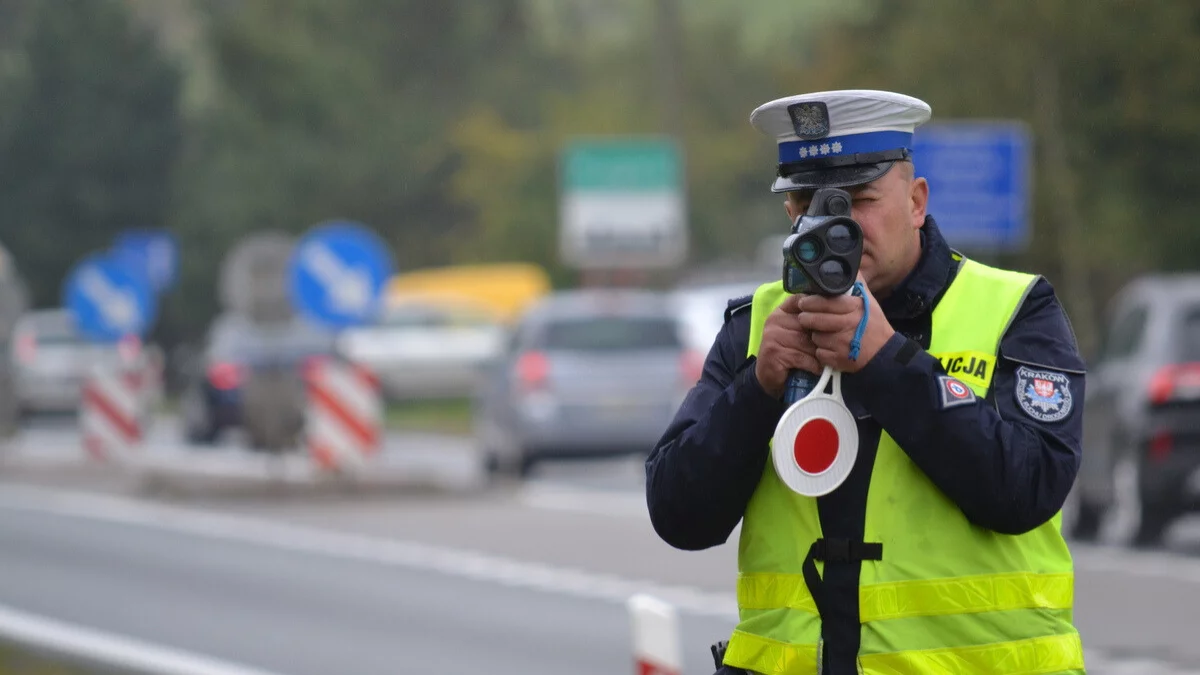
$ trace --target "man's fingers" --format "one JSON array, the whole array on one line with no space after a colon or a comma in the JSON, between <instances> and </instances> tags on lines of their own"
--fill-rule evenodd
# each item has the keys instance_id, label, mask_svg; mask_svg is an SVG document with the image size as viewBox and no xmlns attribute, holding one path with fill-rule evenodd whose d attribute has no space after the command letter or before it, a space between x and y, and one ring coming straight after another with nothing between
<instances>
[{"instance_id":1,"label":"man's fingers","mask_svg":"<svg viewBox=\"0 0 1200 675\"><path fill-rule=\"evenodd\" d=\"M816 359L823 367L827 366L835 369L839 369L841 358L836 350L818 347L816 354Z\"/></svg>"},{"instance_id":2,"label":"man's fingers","mask_svg":"<svg viewBox=\"0 0 1200 675\"><path fill-rule=\"evenodd\" d=\"M838 351L844 346L847 350L852 336L843 331L838 333L817 333L812 335L812 343L817 350Z\"/></svg>"},{"instance_id":3,"label":"man's fingers","mask_svg":"<svg viewBox=\"0 0 1200 675\"><path fill-rule=\"evenodd\" d=\"M827 313L814 313L804 312L798 316L798 324L802 329L816 333L835 333L845 330L856 323L854 316L849 314Z\"/></svg>"},{"instance_id":4,"label":"man's fingers","mask_svg":"<svg viewBox=\"0 0 1200 675\"><path fill-rule=\"evenodd\" d=\"M776 311L792 315L798 314L800 311L799 307L801 302L806 296L799 294L789 295L778 307Z\"/></svg>"},{"instance_id":5,"label":"man's fingers","mask_svg":"<svg viewBox=\"0 0 1200 675\"><path fill-rule=\"evenodd\" d=\"M801 330L795 333L796 343L801 351L808 354L812 354L815 350L814 335L808 331Z\"/></svg>"},{"instance_id":6,"label":"man's fingers","mask_svg":"<svg viewBox=\"0 0 1200 675\"><path fill-rule=\"evenodd\" d=\"M802 313L833 314L845 314L852 313L861 307L861 299L851 296L843 295L831 297L826 297L818 295L809 295L801 297L797 304L798 310Z\"/></svg>"},{"instance_id":7,"label":"man's fingers","mask_svg":"<svg viewBox=\"0 0 1200 675\"><path fill-rule=\"evenodd\" d=\"M802 329L798 321L800 314L790 314L781 312L775 313L768 317L764 325L764 331L775 329L781 329L795 332Z\"/></svg>"},{"instance_id":8,"label":"man's fingers","mask_svg":"<svg viewBox=\"0 0 1200 675\"><path fill-rule=\"evenodd\" d=\"M763 343L776 343L783 347L799 349L803 353L811 354L815 349L811 332L799 328L794 321L787 325L783 322L778 322L765 328L764 332Z\"/></svg>"},{"instance_id":9,"label":"man's fingers","mask_svg":"<svg viewBox=\"0 0 1200 675\"><path fill-rule=\"evenodd\" d=\"M823 369L822 365L815 356L798 352L793 361L789 367L789 371L794 370L798 370L806 372L812 375L819 375Z\"/></svg>"},{"instance_id":10,"label":"man's fingers","mask_svg":"<svg viewBox=\"0 0 1200 675\"><path fill-rule=\"evenodd\" d=\"M808 352L783 345L778 345L772 356L776 362L789 370L796 369L806 370L810 372L820 372L821 368L815 357L813 352Z\"/></svg>"}]
</instances>

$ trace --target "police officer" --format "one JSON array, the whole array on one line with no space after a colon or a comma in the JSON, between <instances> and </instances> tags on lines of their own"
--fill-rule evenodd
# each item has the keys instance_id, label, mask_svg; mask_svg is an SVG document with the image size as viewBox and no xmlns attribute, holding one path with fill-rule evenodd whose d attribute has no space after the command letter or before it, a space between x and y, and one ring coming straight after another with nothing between
<instances>
[{"instance_id":1,"label":"police officer","mask_svg":"<svg viewBox=\"0 0 1200 675\"><path fill-rule=\"evenodd\" d=\"M806 674L907 673L1082 673L1082 645L1072 622L1073 563L1060 532L1060 511L1080 465L1084 366L1068 319L1049 283L1040 277L988 267L953 251L926 210L929 188L911 164L913 130L932 115L924 101L891 92L852 90L808 94L771 101L751 113L752 125L778 142L779 162L773 192L786 194L785 209L792 220L805 213L815 188L840 187L853 195L852 216L864 229L861 275L868 298L788 295L777 281L730 303L699 380L647 461L647 501L659 537L678 549L699 550L723 544L741 520L737 589L740 620L719 660L721 673ZM781 397L789 369L819 373L827 365L841 371L844 401L858 422L858 457L847 480L831 494L813 499L784 487L769 460L771 438L785 407ZM869 318L856 360L849 359L849 343L866 305Z\"/></svg>"}]
</instances>

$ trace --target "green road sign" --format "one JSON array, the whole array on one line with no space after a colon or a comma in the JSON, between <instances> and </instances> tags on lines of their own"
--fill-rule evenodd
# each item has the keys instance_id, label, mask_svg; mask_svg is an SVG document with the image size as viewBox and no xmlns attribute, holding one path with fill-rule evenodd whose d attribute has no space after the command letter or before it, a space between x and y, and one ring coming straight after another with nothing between
<instances>
[{"instance_id":1,"label":"green road sign","mask_svg":"<svg viewBox=\"0 0 1200 675\"><path fill-rule=\"evenodd\" d=\"M687 237L683 158L677 144L673 140L656 137L612 137L574 140L564 148L561 160L560 250L565 262L580 268L658 268L678 266L686 256Z\"/></svg>"}]
</instances>

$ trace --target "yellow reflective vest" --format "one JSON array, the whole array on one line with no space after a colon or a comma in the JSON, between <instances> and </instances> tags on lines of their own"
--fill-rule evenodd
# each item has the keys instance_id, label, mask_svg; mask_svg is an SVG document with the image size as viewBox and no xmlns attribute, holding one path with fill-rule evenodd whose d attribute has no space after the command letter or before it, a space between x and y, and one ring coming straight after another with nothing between
<instances>
[{"instance_id":1,"label":"yellow reflective vest","mask_svg":"<svg viewBox=\"0 0 1200 675\"><path fill-rule=\"evenodd\" d=\"M1080 638L1072 623L1073 569L1071 556L1060 531L1061 515L1020 536L1002 534L971 524L958 507L919 470L885 431L878 444L867 497L864 542L882 544L880 560L863 560L859 580L860 647L857 664L862 675L956 674L993 675L1083 673L1084 663ZM728 644L724 663L767 675L801 675L819 673L821 620L801 568L814 542L823 538L816 500L791 492L779 479L770 460L745 512L739 544L738 598L740 621ZM989 389L1001 339L1035 280L1034 276L996 269L964 259L952 284L933 311L930 352L982 399ZM766 318L787 296L779 282L760 287L753 298L749 354L756 355Z\"/></svg>"}]
</instances>

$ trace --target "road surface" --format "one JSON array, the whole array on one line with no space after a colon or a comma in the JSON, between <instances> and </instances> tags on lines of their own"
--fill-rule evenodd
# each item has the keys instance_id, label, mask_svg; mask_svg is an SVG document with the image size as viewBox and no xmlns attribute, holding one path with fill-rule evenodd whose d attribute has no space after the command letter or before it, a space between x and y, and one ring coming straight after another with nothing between
<instances>
[{"instance_id":1,"label":"road surface","mask_svg":"<svg viewBox=\"0 0 1200 675\"><path fill-rule=\"evenodd\" d=\"M474 493L327 496L312 499L194 495L166 503L131 493L123 483L37 480L0 477L0 607L283 675L419 672L460 673L632 673L630 625L623 602L635 592L650 592L680 608L687 674L712 673L707 645L732 629L736 540L706 552L676 552L656 538L645 514L637 462L547 465L529 483L496 485ZM1172 551L1134 554L1115 546L1075 546L1077 613L1092 675L1200 673L1200 566L1195 523L1183 523L1172 536Z\"/></svg>"}]
</instances>

